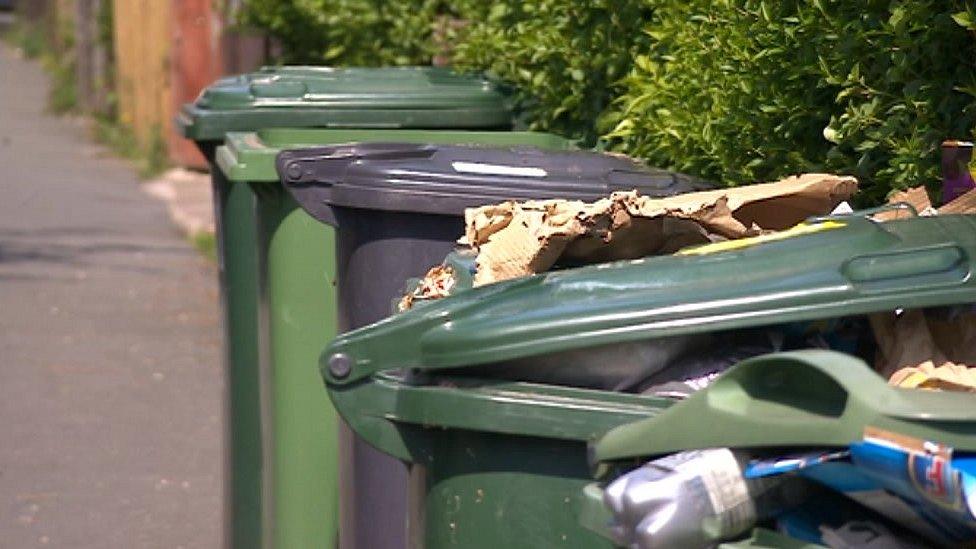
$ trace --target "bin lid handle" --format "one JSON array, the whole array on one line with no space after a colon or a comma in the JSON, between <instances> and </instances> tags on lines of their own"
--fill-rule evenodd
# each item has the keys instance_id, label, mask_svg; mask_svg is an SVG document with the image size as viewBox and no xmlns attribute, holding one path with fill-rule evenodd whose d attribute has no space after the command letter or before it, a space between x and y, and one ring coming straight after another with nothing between
<instances>
[{"instance_id":1,"label":"bin lid handle","mask_svg":"<svg viewBox=\"0 0 976 549\"><path fill-rule=\"evenodd\" d=\"M715 447L770 447L811 446L844 447L862 438L866 427L875 427L949 445L961 450L976 451L976 396L971 394L902 389L891 386L860 359L835 351L808 350L765 355L744 361L728 370L708 387L653 418L642 420L613 429L594 444L592 455L595 463L665 454L691 449Z\"/></svg>"}]
</instances>

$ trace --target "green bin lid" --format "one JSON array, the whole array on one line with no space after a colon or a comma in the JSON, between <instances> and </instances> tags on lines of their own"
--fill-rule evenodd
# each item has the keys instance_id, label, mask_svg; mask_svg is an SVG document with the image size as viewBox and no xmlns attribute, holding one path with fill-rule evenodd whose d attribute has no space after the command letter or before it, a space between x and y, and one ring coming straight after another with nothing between
<instances>
[{"instance_id":1,"label":"green bin lid","mask_svg":"<svg viewBox=\"0 0 976 549\"><path fill-rule=\"evenodd\" d=\"M552 272L465 290L363 328L340 335L322 354L323 371L330 386L347 385L383 369L401 368L431 370L493 364L537 355L650 339L894 310L976 302L976 216L960 215L915 218L878 223L857 215L828 218L829 230L712 253L662 256ZM350 366L347 375L336 379L325 366L338 357Z\"/></svg>"},{"instance_id":2,"label":"green bin lid","mask_svg":"<svg viewBox=\"0 0 976 549\"><path fill-rule=\"evenodd\" d=\"M266 67L252 73L219 79L203 91L194 103L184 105L176 120L178 128L185 137L198 141L222 140L225 132L254 130L267 127L394 128L506 128L511 126L512 116L503 93L483 77L459 74L437 67L354 68L304 67Z\"/></svg>"},{"instance_id":3,"label":"green bin lid","mask_svg":"<svg viewBox=\"0 0 976 549\"><path fill-rule=\"evenodd\" d=\"M707 387L655 416L614 428L592 445L590 456L597 463L663 455L689 449L720 447L743 448L826 447L844 447L863 438L867 427L951 446L958 451L976 451L976 396L970 393L928 391L893 387L861 360L838 352L823 350L805 350L758 356L733 366Z\"/></svg>"}]
</instances>

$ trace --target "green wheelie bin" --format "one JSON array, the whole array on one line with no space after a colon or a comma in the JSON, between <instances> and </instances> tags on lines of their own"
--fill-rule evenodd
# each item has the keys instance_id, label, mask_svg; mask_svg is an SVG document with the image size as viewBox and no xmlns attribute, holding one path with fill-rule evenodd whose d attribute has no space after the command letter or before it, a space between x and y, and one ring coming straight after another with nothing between
<instances>
[{"instance_id":1,"label":"green wheelie bin","mask_svg":"<svg viewBox=\"0 0 976 549\"><path fill-rule=\"evenodd\" d=\"M971 314L976 298L976 216L918 217L879 223L860 213L808 220L813 229L787 238L745 240L737 247L708 245L687 253L564 269L472 288L471 259L452 255L445 262L453 278L450 297L420 302L402 314L337 337L324 351L319 364L334 406L353 429L380 450L411 464L410 515L418 543L430 549L446 547L659 547L630 541L614 524L603 493L607 483L654 458L687 450L721 448L779 451L794 448L846 449L872 427L970 452L976 450L976 395L892 388L868 364L877 348L866 315L921 309L947 315ZM695 361L733 356L740 343L757 339L780 342L750 350L746 359L729 361L711 381L679 398L660 388L694 371ZM711 541L724 547L817 547L818 540L791 539L760 522L754 529ZM695 522L694 509L677 507L667 513L672 520Z\"/></svg>"},{"instance_id":2,"label":"green wheelie bin","mask_svg":"<svg viewBox=\"0 0 976 549\"><path fill-rule=\"evenodd\" d=\"M567 149L572 144L554 135L511 131L512 116L503 95L487 81L435 68L338 69L311 67L278 67L218 80L178 114L177 124L183 135L195 141L211 163L225 332L229 430L227 442L226 537L232 547L296 547L331 546L337 537L338 515L336 456L337 423L313 366L320 350L336 331L335 317L333 231L307 216L279 186L273 163L279 148L381 140L518 144ZM220 147L229 132L257 132L231 134L227 147Z\"/></svg>"}]
</instances>

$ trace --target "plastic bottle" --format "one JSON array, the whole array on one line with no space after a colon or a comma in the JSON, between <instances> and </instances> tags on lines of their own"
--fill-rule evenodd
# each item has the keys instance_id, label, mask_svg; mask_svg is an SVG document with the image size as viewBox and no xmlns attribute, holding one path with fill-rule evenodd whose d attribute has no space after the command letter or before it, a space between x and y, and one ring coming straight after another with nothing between
<instances>
[{"instance_id":1,"label":"plastic bottle","mask_svg":"<svg viewBox=\"0 0 976 549\"><path fill-rule=\"evenodd\" d=\"M745 533L755 525L757 518L766 515L770 506L782 507L784 497L770 498L768 492L782 485L782 478L744 479L742 472L747 460L727 449L707 449L677 453L651 462L614 480L604 491L604 501L614 515L612 530L616 544L641 549L710 547L721 541L731 539Z\"/></svg>"}]
</instances>

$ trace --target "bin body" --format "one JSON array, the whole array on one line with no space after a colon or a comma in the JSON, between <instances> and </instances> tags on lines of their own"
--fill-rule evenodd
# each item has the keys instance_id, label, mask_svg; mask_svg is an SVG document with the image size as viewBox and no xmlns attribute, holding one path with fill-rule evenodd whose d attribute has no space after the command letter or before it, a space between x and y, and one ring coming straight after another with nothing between
<instances>
[{"instance_id":1,"label":"bin body","mask_svg":"<svg viewBox=\"0 0 976 549\"><path fill-rule=\"evenodd\" d=\"M225 539L231 547L304 547L333 545L337 535L336 421L313 365L322 346L335 332L333 231L310 219L280 188L272 163L252 169L230 162L228 173L217 168L217 149L229 130L251 131L269 127L410 128L460 128L509 130L512 118L502 96L489 82L435 68L345 69L309 67L278 67L218 80L176 116L179 131L198 145L211 167L224 320L228 427L226 433ZM305 136L286 139L289 146L329 144L349 136ZM254 140L254 148L265 152L274 146ZM320 417L308 420L314 409ZM298 250L316 250L312 255Z\"/></svg>"},{"instance_id":2,"label":"bin body","mask_svg":"<svg viewBox=\"0 0 976 549\"><path fill-rule=\"evenodd\" d=\"M417 465L414 473L422 483L421 502L425 522L423 546L432 549L452 547L485 548L530 548L560 546L566 547L611 548L613 544L580 526L577 516L580 493L591 480L586 457L586 442L544 438L512 436L451 430L438 437L433 446L434 458L429 466Z\"/></svg>"}]
</instances>

